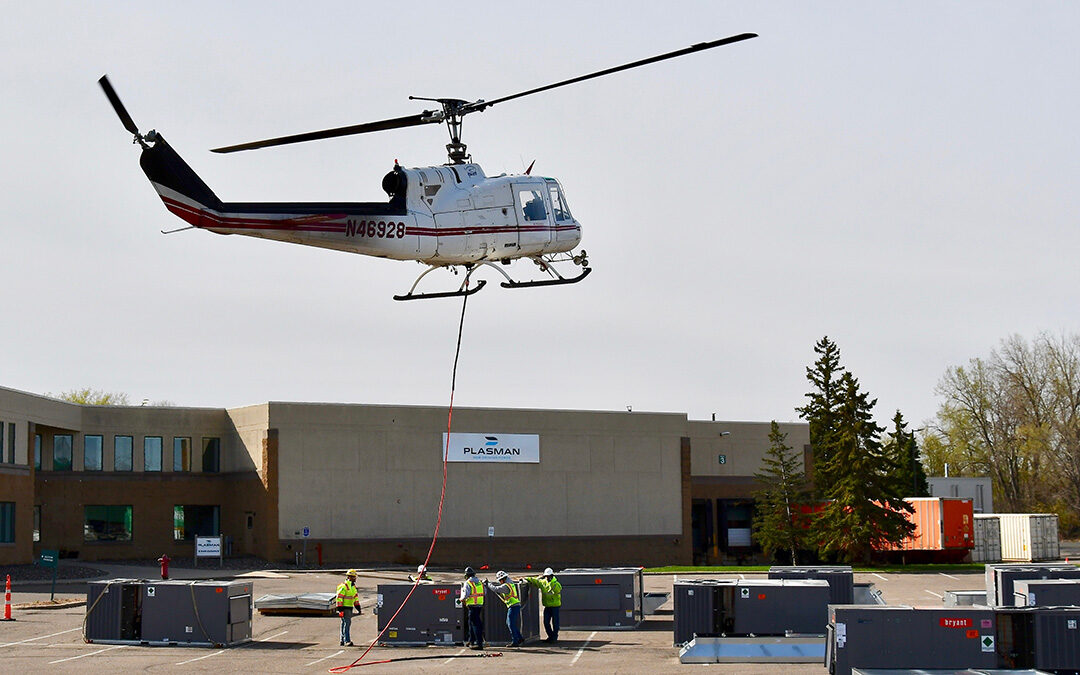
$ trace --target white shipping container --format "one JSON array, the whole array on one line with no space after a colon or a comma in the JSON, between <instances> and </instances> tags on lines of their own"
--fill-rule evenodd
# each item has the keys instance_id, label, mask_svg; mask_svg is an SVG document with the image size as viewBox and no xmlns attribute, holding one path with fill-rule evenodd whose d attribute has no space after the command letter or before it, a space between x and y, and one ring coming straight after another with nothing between
<instances>
[{"instance_id":1,"label":"white shipping container","mask_svg":"<svg viewBox=\"0 0 1080 675\"><path fill-rule=\"evenodd\" d=\"M1002 560L1008 562L1031 562L1043 560L1057 560L1060 556L1058 533L1058 516L1054 514L995 514L999 518Z\"/></svg>"},{"instance_id":2,"label":"white shipping container","mask_svg":"<svg viewBox=\"0 0 1080 675\"><path fill-rule=\"evenodd\" d=\"M972 562L981 562L986 563L1001 562L1002 556L1000 521L998 514L974 514L974 548L972 552Z\"/></svg>"}]
</instances>

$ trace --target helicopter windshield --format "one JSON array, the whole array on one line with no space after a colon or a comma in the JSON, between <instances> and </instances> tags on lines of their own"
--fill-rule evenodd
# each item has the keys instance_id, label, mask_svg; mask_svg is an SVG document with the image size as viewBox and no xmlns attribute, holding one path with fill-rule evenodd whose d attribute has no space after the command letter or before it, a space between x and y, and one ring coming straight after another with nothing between
<instances>
[{"instance_id":1,"label":"helicopter windshield","mask_svg":"<svg viewBox=\"0 0 1080 675\"><path fill-rule=\"evenodd\" d=\"M572 217L561 190L557 183L549 183L550 195L553 212L556 221L564 221L571 220Z\"/></svg>"}]
</instances>

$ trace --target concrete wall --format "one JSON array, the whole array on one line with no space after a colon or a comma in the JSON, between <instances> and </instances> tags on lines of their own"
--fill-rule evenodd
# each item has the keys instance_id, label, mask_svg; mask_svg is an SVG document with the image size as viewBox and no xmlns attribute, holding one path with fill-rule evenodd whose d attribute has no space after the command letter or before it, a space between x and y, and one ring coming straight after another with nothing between
<instances>
[{"instance_id":1,"label":"concrete wall","mask_svg":"<svg viewBox=\"0 0 1080 675\"><path fill-rule=\"evenodd\" d=\"M540 464L450 463L441 533L444 538L486 538L489 526L495 526L496 537L681 536L682 526L680 443L686 423L684 415L516 410L458 409L453 416L455 432L540 434ZM439 408L271 403L270 426L279 431L279 502L281 517L279 533L282 540L299 539L295 533L307 525L315 537L334 539L406 539L428 537L434 526L442 480L442 435L446 426L446 409Z\"/></svg>"}]
</instances>

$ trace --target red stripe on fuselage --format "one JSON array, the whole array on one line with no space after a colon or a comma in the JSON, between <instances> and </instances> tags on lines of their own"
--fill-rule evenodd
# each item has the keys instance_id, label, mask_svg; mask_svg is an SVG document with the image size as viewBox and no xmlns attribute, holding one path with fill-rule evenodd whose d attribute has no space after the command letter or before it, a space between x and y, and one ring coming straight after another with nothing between
<instances>
[{"instance_id":1,"label":"red stripe on fuselage","mask_svg":"<svg viewBox=\"0 0 1080 675\"><path fill-rule=\"evenodd\" d=\"M347 219L347 214L321 215L317 214L275 219L265 218L247 218L219 215L207 209L194 207L167 197L160 196L168 210L193 226L204 228L218 228L261 231L274 230L286 232L308 232L345 233L346 222L324 222L317 225L318 221ZM523 226L505 225L507 226L438 228L407 226L405 236L429 236L433 237L478 235L483 234L563 232L580 229L578 225L529 225Z\"/></svg>"}]
</instances>

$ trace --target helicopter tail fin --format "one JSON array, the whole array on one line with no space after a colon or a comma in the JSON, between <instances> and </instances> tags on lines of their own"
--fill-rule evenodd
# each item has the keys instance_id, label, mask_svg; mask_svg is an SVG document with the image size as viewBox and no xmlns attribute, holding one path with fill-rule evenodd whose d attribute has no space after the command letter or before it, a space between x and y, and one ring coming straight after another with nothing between
<instances>
[{"instance_id":1,"label":"helicopter tail fin","mask_svg":"<svg viewBox=\"0 0 1080 675\"><path fill-rule=\"evenodd\" d=\"M140 159L141 167L166 206L168 210L195 227L208 227L217 219L214 212L220 213L223 207L222 202L194 171L172 148L161 135L155 133L152 139L153 145L144 149Z\"/></svg>"}]
</instances>

